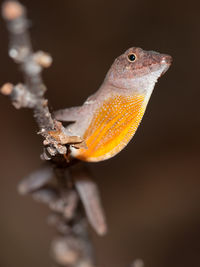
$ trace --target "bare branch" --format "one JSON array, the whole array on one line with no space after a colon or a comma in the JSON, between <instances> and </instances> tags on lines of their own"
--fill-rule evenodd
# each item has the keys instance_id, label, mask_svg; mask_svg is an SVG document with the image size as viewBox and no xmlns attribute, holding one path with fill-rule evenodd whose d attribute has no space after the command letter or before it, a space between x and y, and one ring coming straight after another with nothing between
<instances>
[{"instance_id":1,"label":"bare branch","mask_svg":"<svg viewBox=\"0 0 200 267\"><path fill-rule=\"evenodd\" d=\"M7 24L10 39L9 52L9 56L19 65L24 77L24 83L15 85L8 83L4 84L0 90L3 95L9 96L15 108L31 108L39 129L39 134L44 138L43 142L44 150L42 157L43 160L51 160L34 172L26 177L19 185L18 189L21 194L31 194L34 199L48 205L53 213L49 219L49 223L57 228L59 235L52 243L52 253L56 262L60 265L72 267L95 267L94 263L93 250L88 235L85 217L80 201L82 201L89 221L98 234L105 234L107 229L105 219L98 192L97 186L91 179L87 168L77 166L70 169L71 177L67 176L66 169L71 168L72 162L69 163L68 153L68 147L72 146L76 148L86 148L85 142L78 136L67 136L63 126L60 122L53 119L48 107L48 101L43 97L46 90L41 74L43 69L51 66L52 62L51 56L47 53L40 51L34 53L32 47L28 31L29 25L26 15L26 9L16 0L6 0L2 6L2 14Z\"/></svg>"},{"instance_id":2,"label":"bare branch","mask_svg":"<svg viewBox=\"0 0 200 267\"><path fill-rule=\"evenodd\" d=\"M41 188L42 187L48 183L54 176L54 174L52 166L45 164L43 166L23 179L20 183L18 187L18 190L20 194L26 194L34 191Z\"/></svg>"},{"instance_id":3,"label":"bare branch","mask_svg":"<svg viewBox=\"0 0 200 267\"><path fill-rule=\"evenodd\" d=\"M48 105L48 101L43 97L47 87L45 86L41 76L42 70L50 66L52 62L51 56L47 53L41 51L34 53L32 47L28 31L29 23L26 17L26 10L18 1L8 0L4 2L2 9L2 14L7 23L7 26L10 36L9 55L14 61L20 65L20 68L23 73L25 84L21 84L14 86L8 83L1 88L1 92L5 95L9 95L15 107L20 108L25 107L33 109L34 116L39 128L39 134L45 138L46 152L43 156L43 159L47 160L53 157L57 154L67 154L67 149L66 144L74 145L78 148L80 147L75 144L80 144L84 141L79 137L72 137L66 136L63 125L53 119L49 111Z\"/></svg>"},{"instance_id":4,"label":"bare branch","mask_svg":"<svg viewBox=\"0 0 200 267\"><path fill-rule=\"evenodd\" d=\"M70 168L70 173L75 182L75 186L78 192L83 204L89 221L92 226L99 235L105 235L107 232L107 227L105 217L100 198L99 193L97 186L93 180L91 179L91 175L86 167L86 166L81 163L78 165L80 166L76 165Z\"/></svg>"}]
</instances>

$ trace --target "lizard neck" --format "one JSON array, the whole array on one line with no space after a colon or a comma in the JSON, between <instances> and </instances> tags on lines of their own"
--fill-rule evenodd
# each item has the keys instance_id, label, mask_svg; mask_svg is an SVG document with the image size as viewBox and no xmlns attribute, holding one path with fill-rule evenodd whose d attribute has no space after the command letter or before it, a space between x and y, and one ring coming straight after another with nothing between
<instances>
[{"instance_id":1,"label":"lizard neck","mask_svg":"<svg viewBox=\"0 0 200 267\"><path fill-rule=\"evenodd\" d=\"M163 71L163 67L159 69L145 75L141 76L134 76L130 78L122 78L124 77L117 78L113 76L109 73L108 74L105 79L103 84L102 87L112 87L114 91L118 91L118 93L123 94L127 92L131 95L138 94L144 94L148 96L151 95L153 89L158 79L162 73Z\"/></svg>"},{"instance_id":2,"label":"lizard neck","mask_svg":"<svg viewBox=\"0 0 200 267\"><path fill-rule=\"evenodd\" d=\"M119 96L129 99L130 97L135 98L133 97L141 96L145 99L143 99L143 104L147 104L149 100L155 85L155 81L148 84L146 83L144 78L142 79L138 78L138 80L134 79L134 82L127 82L125 87L121 87L124 85L123 81L120 87L106 80L104 82L101 86L98 91L95 95L95 98L98 99L98 98L104 101L109 98L114 98L115 96Z\"/></svg>"}]
</instances>

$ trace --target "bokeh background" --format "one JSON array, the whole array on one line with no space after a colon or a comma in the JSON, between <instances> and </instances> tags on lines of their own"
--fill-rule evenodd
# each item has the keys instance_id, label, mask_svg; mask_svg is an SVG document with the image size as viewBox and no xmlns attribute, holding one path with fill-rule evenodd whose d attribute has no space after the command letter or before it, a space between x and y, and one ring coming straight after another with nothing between
<instances>
[{"instance_id":1,"label":"bokeh background","mask_svg":"<svg viewBox=\"0 0 200 267\"><path fill-rule=\"evenodd\" d=\"M177 267L200 266L200 117L200 87L199 83L200 71L200 11L199 1L122 0L101 1L97 0L78 0L42 1L24 0L32 25L31 31L34 48L50 52L54 60L52 67L44 72L44 77L48 90L47 94L52 110L80 104L98 88L114 58L131 46L139 46L145 49L154 50L172 55L174 60L172 67L159 81L154 91L142 123L130 144L117 156L107 161L90 165L100 189L107 217L109 228L109 234L102 238L92 232L99 266L104 267L128 267L135 258L143 258L146 267ZM48 210L45 206L34 202L31 198L19 196L16 189L19 180L40 165L41 139L36 135L37 129L29 110L15 110L7 98L0 96L0 248L0 267L18 266L23 267L44 267L53 266L49 254L49 244L54 234L54 229L46 225ZM23 80L16 66L7 56L7 46L8 40L4 22L0 19L0 84L9 81L15 83Z\"/></svg>"}]
</instances>

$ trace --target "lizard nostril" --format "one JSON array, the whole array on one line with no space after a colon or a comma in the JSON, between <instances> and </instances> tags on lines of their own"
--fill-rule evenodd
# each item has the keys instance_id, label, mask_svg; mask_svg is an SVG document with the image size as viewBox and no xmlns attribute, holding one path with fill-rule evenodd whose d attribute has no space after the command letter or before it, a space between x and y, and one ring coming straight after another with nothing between
<instances>
[{"instance_id":1,"label":"lizard nostril","mask_svg":"<svg viewBox=\"0 0 200 267\"><path fill-rule=\"evenodd\" d=\"M162 58L161 63L168 64L170 65L172 62L172 57L168 55L163 55Z\"/></svg>"}]
</instances>

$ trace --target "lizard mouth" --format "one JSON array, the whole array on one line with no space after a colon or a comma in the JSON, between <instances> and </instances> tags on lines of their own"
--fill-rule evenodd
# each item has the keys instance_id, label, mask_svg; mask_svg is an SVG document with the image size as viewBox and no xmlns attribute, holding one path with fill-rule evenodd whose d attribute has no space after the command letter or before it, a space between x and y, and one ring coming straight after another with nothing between
<instances>
[{"instance_id":1,"label":"lizard mouth","mask_svg":"<svg viewBox=\"0 0 200 267\"><path fill-rule=\"evenodd\" d=\"M163 65L164 68L162 73L161 76L164 75L169 68L172 62L172 57L169 55L163 54L162 53L161 58L160 64Z\"/></svg>"}]
</instances>

